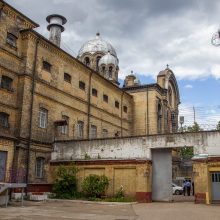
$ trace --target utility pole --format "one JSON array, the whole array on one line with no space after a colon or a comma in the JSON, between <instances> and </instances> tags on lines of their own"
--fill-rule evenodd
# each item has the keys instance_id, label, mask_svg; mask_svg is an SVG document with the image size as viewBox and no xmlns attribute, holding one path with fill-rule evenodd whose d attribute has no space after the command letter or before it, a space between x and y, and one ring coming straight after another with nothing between
<instances>
[{"instance_id":1,"label":"utility pole","mask_svg":"<svg viewBox=\"0 0 220 220\"><path fill-rule=\"evenodd\" d=\"M194 123L195 125L196 120L195 107L193 105L193 109L194 119Z\"/></svg>"}]
</instances>

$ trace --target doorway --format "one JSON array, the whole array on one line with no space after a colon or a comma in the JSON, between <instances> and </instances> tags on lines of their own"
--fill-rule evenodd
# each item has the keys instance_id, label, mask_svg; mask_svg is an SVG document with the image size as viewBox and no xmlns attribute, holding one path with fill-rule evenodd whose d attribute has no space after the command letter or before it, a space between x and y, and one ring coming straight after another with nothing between
<instances>
[{"instance_id":1,"label":"doorway","mask_svg":"<svg viewBox=\"0 0 220 220\"><path fill-rule=\"evenodd\" d=\"M0 182L4 182L5 181L6 171L7 154L7 152L5 151L0 151Z\"/></svg>"}]
</instances>

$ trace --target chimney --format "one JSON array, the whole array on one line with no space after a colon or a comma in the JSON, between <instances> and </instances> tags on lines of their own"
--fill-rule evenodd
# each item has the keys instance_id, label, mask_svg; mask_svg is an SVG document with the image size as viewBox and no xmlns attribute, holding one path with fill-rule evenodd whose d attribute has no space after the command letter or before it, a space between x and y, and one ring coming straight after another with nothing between
<instances>
[{"instance_id":1,"label":"chimney","mask_svg":"<svg viewBox=\"0 0 220 220\"><path fill-rule=\"evenodd\" d=\"M60 15L56 14L53 14L48 16L47 17L46 19L49 24L47 27L48 31L50 31L50 35L49 40L59 47L60 47L61 37L61 32L65 31L63 26L67 21L68 20L64 17Z\"/></svg>"}]
</instances>

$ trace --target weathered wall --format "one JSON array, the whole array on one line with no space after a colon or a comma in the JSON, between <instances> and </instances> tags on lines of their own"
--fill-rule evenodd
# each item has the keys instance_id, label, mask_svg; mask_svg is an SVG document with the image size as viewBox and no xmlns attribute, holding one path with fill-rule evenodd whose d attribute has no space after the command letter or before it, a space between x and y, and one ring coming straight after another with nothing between
<instances>
[{"instance_id":1,"label":"weathered wall","mask_svg":"<svg viewBox=\"0 0 220 220\"><path fill-rule=\"evenodd\" d=\"M110 181L108 189L106 193L108 196L112 196L116 194L120 189L122 185L125 196L130 197L135 197L138 201L143 202L151 202L151 175L150 177L151 169L151 162L144 160L89 160L83 161L72 161L68 163L64 163L67 166L73 162L74 162L79 169L77 176L78 182L78 190L81 191L81 183L85 177L91 174L102 175L106 175ZM55 172L58 165L63 163L56 162L51 162L51 174L55 179Z\"/></svg>"},{"instance_id":2,"label":"weathered wall","mask_svg":"<svg viewBox=\"0 0 220 220\"><path fill-rule=\"evenodd\" d=\"M194 147L194 154L207 154L210 156L216 156L220 155L220 131L214 131L212 132L183 133L172 134L166 135L156 135L139 137L123 138L99 140L83 141L76 141L56 142L54 146L54 150L52 154L52 160L84 159L86 155L92 158L119 158L123 159L132 158L142 158L151 159L151 149L160 148L167 148L190 147Z\"/></svg>"}]
</instances>

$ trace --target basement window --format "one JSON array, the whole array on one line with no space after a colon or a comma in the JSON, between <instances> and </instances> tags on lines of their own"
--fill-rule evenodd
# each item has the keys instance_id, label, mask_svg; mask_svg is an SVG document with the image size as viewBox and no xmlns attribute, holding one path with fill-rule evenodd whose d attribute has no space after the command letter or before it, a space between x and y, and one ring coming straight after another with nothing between
<instances>
[{"instance_id":1,"label":"basement window","mask_svg":"<svg viewBox=\"0 0 220 220\"><path fill-rule=\"evenodd\" d=\"M85 83L83 81L79 81L79 87L81 90L85 90Z\"/></svg>"},{"instance_id":2,"label":"basement window","mask_svg":"<svg viewBox=\"0 0 220 220\"><path fill-rule=\"evenodd\" d=\"M69 82L67 83L71 83L71 75L67 74L69 73L64 73L64 81Z\"/></svg>"},{"instance_id":3,"label":"basement window","mask_svg":"<svg viewBox=\"0 0 220 220\"><path fill-rule=\"evenodd\" d=\"M51 68L52 66L49 62L45 61L43 61L43 69L49 72L51 72Z\"/></svg>"}]
</instances>

